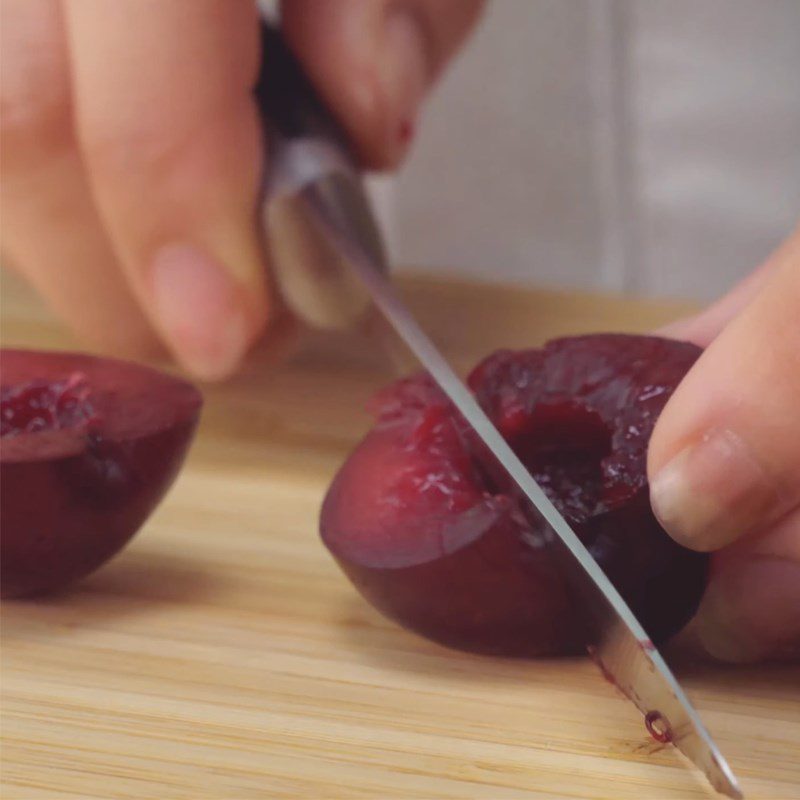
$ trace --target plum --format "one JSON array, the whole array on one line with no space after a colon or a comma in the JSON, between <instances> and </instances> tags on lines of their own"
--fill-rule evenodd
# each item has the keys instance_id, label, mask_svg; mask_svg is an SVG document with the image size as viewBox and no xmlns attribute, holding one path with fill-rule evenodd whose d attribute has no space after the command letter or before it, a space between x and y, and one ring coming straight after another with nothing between
<instances>
[{"instance_id":1,"label":"plum","mask_svg":"<svg viewBox=\"0 0 800 800\"><path fill-rule=\"evenodd\" d=\"M320 525L323 541L353 584L372 605L404 626L442 644L470 651L518 657L577 653L586 643L583 615L572 602L548 548L533 527L506 476L487 459L477 439L431 379L423 374L397 382L375 398L377 422L336 474L323 503ZM554 340L538 350L496 352L475 368L467 380L478 401L635 612L654 641L663 641L682 628L697 608L706 580L707 556L680 547L664 532L651 512L646 474L646 451L652 429L669 396L702 351L692 344L646 336L598 334Z\"/></svg>"},{"instance_id":2,"label":"plum","mask_svg":"<svg viewBox=\"0 0 800 800\"><path fill-rule=\"evenodd\" d=\"M141 526L168 489L181 466L196 427L202 402L200 393L188 383L135 364L77 354L2 349L1 360L0 502L2 509L2 537L0 541L0 588L4 598L39 594L59 588L90 573L118 552Z\"/></svg>"}]
</instances>

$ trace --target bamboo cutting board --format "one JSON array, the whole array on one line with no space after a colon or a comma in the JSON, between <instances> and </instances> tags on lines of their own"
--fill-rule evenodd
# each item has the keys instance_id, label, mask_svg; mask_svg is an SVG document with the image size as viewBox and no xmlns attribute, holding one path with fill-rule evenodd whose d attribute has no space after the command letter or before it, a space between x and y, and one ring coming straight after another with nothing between
<instances>
[{"instance_id":1,"label":"bamboo cutting board","mask_svg":"<svg viewBox=\"0 0 800 800\"><path fill-rule=\"evenodd\" d=\"M324 337L306 342L288 361L270 367L270 354L258 353L243 374L223 387L209 389L201 432L179 481L150 522L122 555L68 593L36 602L7 602L3 609L2 686L2 797L8 800L77 798L179 800L254 800L264 798L637 798L708 798L714 795L674 749L648 739L640 716L586 659L515 662L449 652L401 630L366 607L341 575L316 537L318 505L336 467L368 423L362 403L388 376L352 343ZM674 651L670 660L752 800L800 799L800 691L796 666L722 667ZM409 279L403 284L410 301L457 364L464 366L497 346L534 344L551 335L591 330L645 330L685 310L675 306ZM75 346L22 288L6 275L3 285L3 344Z\"/></svg>"}]
</instances>

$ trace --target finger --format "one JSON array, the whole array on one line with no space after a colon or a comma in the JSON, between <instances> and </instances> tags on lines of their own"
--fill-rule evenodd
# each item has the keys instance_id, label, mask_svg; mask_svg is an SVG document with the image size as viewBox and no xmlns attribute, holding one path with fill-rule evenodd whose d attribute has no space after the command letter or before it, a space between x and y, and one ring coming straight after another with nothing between
<instances>
[{"instance_id":1,"label":"finger","mask_svg":"<svg viewBox=\"0 0 800 800\"><path fill-rule=\"evenodd\" d=\"M696 628L702 644L711 655L727 661L741 662L800 655L800 510L784 519L770 530L741 540L732 546L714 554L709 585L697 615Z\"/></svg>"},{"instance_id":2,"label":"finger","mask_svg":"<svg viewBox=\"0 0 800 800\"><path fill-rule=\"evenodd\" d=\"M102 349L132 355L149 354L156 340L129 291L98 218L72 130L68 56L62 18L57 0L3 0L0 33L0 84L2 100L0 119L0 156L4 170L0 188L2 242L4 255L32 284L55 312L82 337Z\"/></svg>"},{"instance_id":3,"label":"finger","mask_svg":"<svg viewBox=\"0 0 800 800\"><path fill-rule=\"evenodd\" d=\"M763 264L738 283L721 298L696 315L673 322L659 329L658 334L664 336L693 342L703 347L707 347L732 318L745 308L755 297L764 285L769 276L785 259L790 258L793 250L796 246L795 241L800 235L800 227L790 239Z\"/></svg>"},{"instance_id":4,"label":"finger","mask_svg":"<svg viewBox=\"0 0 800 800\"><path fill-rule=\"evenodd\" d=\"M354 140L365 163L371 167L396 166L408 148L424 96L447 62L453 55L479 17L484 0L340 0L334 4L327 0L290 0L282 5L282 24L289 42L302 59L309 73Z\"/></svg>"},{"instance_id":5,"label":"finger","mask_svg":"<svg viewBox=\"0 0 800 800\"><path fill-rule=\"evenodd\" d=\"M662 413L651 438L648 461L653 509L668 532L681 543L699 550L715 550L757 530L768 528L800 505L800 237L795 237L753 301L718 335L679 386Z\"/></svg>"},{"instance_id":6,"label":"finger","mask_svg":"<svg viewBox=\"0 0 800 800\"><path fill-rule=\"evenodd\" d=\"M78 134L99 209L135 294L177 358L200 378L217 379L232 373L264 323L266 309L264 266L256 222L256 206L262 169L262 136L252 93L258 67L259 45L256 8L253 3L224 0L68 0L65 7L72 55Z\"/></svg>"}]
</instances>

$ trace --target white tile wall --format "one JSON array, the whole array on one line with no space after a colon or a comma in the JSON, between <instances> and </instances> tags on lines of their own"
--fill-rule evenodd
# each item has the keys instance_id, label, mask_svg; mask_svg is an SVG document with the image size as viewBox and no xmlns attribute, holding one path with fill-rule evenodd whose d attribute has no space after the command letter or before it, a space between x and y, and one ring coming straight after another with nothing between
<instances>
[{"instance_id":1,"label":"white tile wall","mask_svg":"<svg viewBox=\"0 0 800 800\"><path fill-rule=\"evenodd\" d=\"M430 101L411 160L395 180L381 179L376 190L396 260L433 271L509 281L703 298L714 296L755 265L800 217L800 0L493 0L478 33Z\"/></svg>"}]
</instances>

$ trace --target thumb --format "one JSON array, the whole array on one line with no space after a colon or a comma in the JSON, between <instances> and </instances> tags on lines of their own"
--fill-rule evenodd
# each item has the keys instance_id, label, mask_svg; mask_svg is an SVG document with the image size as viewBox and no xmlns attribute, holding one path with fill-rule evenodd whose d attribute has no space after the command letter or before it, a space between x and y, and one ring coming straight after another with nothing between
<instances>
[{"instance_id":1,"label":"thumb","mask_svg":"<svg viewBox=\"0 0 800 800\"><path fill-rule=\"evenodd\" d=\"M715 550L780 519L800 503L800 234L780 254L764 285L747 307L724 328L690 371L667 404L655 428L649 448L648 467L654 511L673 538L694 549Z\"/></svg>"},{"instance_id":2,"label":"thumb","mask_svg":"<svg viewBox=\"0 0 800 800\"><path fill-rule=\"evenodd\" d=\"M484 0L336 0L288 0L282 4L282 27L290 44L302 60L309 74L352 137L366 166L376 168L393 167L402 159L411 141L421 103L431 85L479 17Z\"/></svg>"},{"instance_id":3,"label":"thumb","mask_svg":"<svg viewBox=\"0 0 800 800\"><path fill-rule=\"evenodd\" d=\"M707 649L715 655L736 660L762 656L796 646L800 638L800 235L796 235L772 260L761 288L739 314L721 331L682 382L663 411L651 438L648 461L653 509L665 529L679 542L695 550L714 551L709 587L699 612L698 627Z\"/></svg>"}]
</instances>

